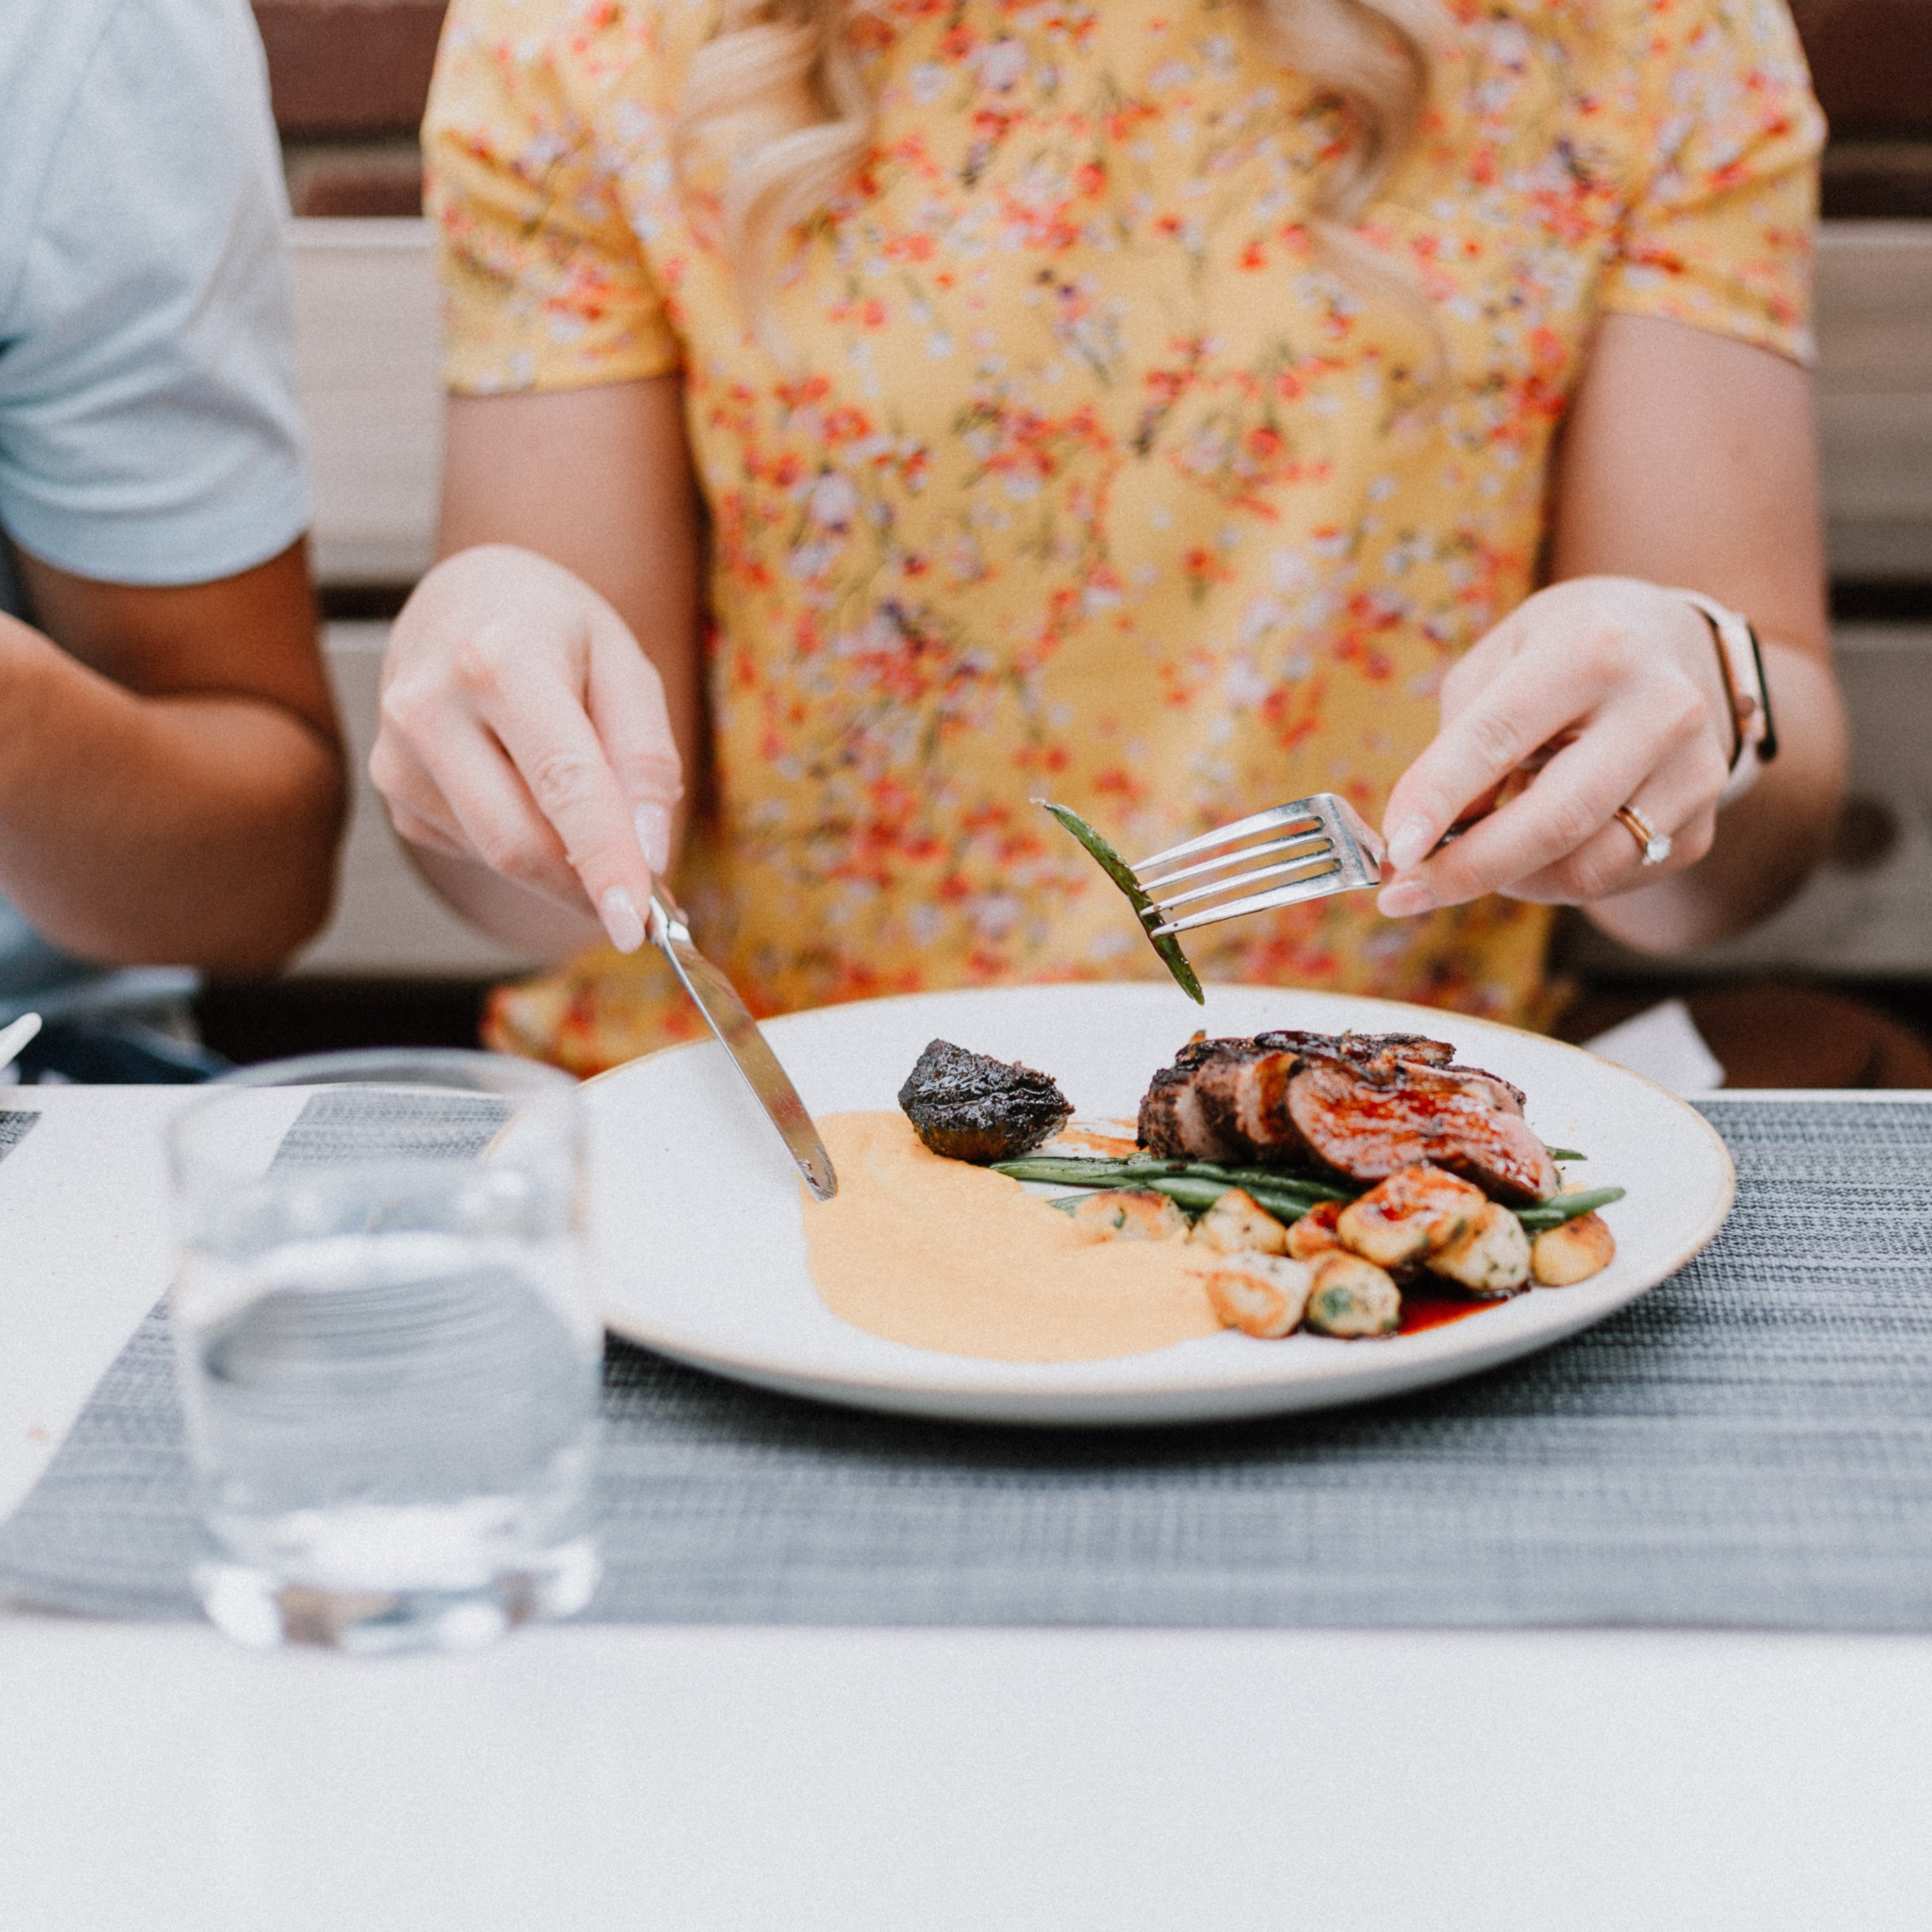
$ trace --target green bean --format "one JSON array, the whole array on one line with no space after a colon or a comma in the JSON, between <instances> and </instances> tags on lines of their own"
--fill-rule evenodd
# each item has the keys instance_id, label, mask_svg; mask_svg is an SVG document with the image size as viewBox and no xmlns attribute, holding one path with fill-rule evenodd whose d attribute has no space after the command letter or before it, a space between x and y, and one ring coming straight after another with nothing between
<instances>
[{"instance_id":1,"label":"green bean","mask_svg":"<svg viewBox=\"0 0 1932 1932\"><path fill-rule=\"evenodd\" d=\"M1032 1156L993 1164L993 1170L1016 1180L1039 1182L1062 1181L1076 1185L1111 1186L1118 1180L1182 1172L1185 1164L1166 1162L1140 1162L1079 1156Z\"/></svg>"},{"instance_id":2,"label":"green bean","mask_svg":"<svg viewBox=\"0 0 1932 1932\"><path fill-rule=\"evenodd\" d=\"M1616 1186L1562 1196L1514 1210L1525 1229L1532 1234L1556 1227L1624 1198L1626 1190Z\"/></svg>"},{"instance_id":3,"label":"green bean","mask_svg":"<svg viewBox=\"0 0 1932 1932\"><path fill-rule=\"evenodd\" d=\"M1078 841L1129 900L1153 946L1177 982L1197 1004L1204 1004L1204 995L1196 973L1173 934L1156 935L1154 929L1163 918L1130 868L1102 836L1071 809L1044 800L1036 800Z\"/></svg>"},{"instance_id":4,"label":"green bean","mask_svg":"<svg viewBox=\"0 0 1932 1932\"><path fill-rule=\"evenodd\" d=\"M1354 1192L1317 1178L1282 1170L1258 1167L1226 1167L1214 1163L1178 1162L1148 1156L1114 1157L1033 1155L994 1164L994 1170L1018 1180L1102 1186L1148 1185L1163 1176L1210 1181L1223 1186L1239 1186L1252 1191L1258 1188L1312 1202L1329 1200L1344 1202L1354 1198Z\"/></svg>"},{"instance_id":5,"label":"green bean","mask_svg":"<svg viewBox=\"0 0 1932 1932\"><path fill-rule=\"evenodd\" d=\"M1214 1163L1178 1162L1145 1156L1119 1157L1034 1155L993 1164L993 1170L1022 1182L1064 1184L1086 1190L1144 1190L1162 1192L1194 1214L1204 1211L1232 1188L1241 1187L1263 1209L1284 1222L1293 1222L1324 1202L1345 1202L1358 1197L1345 1188L1314 1176L1256 1167L1224 1167ZM1561 1196L1514 1210L1526 1231L1534 1234L1625 1198L1622 1187L1607 1186ZM1085 1194L1058 1196L1049 1204L1070 1212Z\"/></svg>"},{"instance_id":6,"label":"green bean","mask_svg":"<svg viewBox=\"0 0 1932 1932\"><path fill-rule=\"evenodd\" d=\"M1226 1167L1214 1163L1188 1163L1182 1171L1189 1174L1224 1180L1249 1190L1260 1187L1306 1196L1312 1201L1348 1202L1356 1198L1364 1190L1339 1186L1317 1177L1286 1170L1258 1167Z\"/></svg>"},{"instance_id":7,"label":"green bean","mask_svg":"<svg viewBox=\"0 0 1932 1932\"><path fill-rule=\"evenodd\" d=\"M1165 1195L1190 1214L1198 1216L1230 1190L1230 1184L1191 1176L1155 1175L1120 1184L1124 1191L1153 1191ZM1250 1194L1259 1206L1283 1223L1292 1223L1310 1210L1310 1202L1290 1196L1270 1196L1258 1192ZM1094 1198L1094 1190L1076 1194L1054 1197L1046 1204L1070 1214L1082 1201Z\"/></svg>"}]
</instances>

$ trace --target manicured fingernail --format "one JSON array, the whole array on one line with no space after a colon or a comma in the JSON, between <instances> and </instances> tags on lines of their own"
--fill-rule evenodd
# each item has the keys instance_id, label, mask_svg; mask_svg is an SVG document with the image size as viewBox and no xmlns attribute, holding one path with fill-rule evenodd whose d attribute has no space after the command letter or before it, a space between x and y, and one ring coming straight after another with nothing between
<instances>
[{"instance_id":1,"label":"manicured fingernail","mask_svg":"<svg viewBox=\"0 0 1932 1932\"><path fill-rule=\"evenodd\" d=\"M1393 917L1412 916L1434 910L1437 902L1434 894L1426 885L1414 880L1394 884L1382 890L1377 899L1378 909L1384 915Z\"/></svg>"},{"instance_id":2,"label":"manicured fingernail","mask_svg":"<svg viewBox=\"0 0 1932 1932\"><path fill-rule=\"evenodd\" d=\"M634 808L634 827L639 843L654 873L662 874L668 868L672 816L669 806L652 801L646 801Z\"/></svg>"},{"instance_id":3,"label":"manicured fingernail","mask_svg":"<svg viewBox=\"0 0 1932 1932\"><path fill-rule=\"evenodd\" d=\"M1397 871L1406 871L1420 862L1431 849L1436 838L1434 829L1426 820L1414 817L1403 823L1388 838L1388 857Z\"/></svg>"},{"instance_id":4,"label":"manicured fingernail","mask_svg":"<svg viewBox=\"0 0 1932 1932\"><path fill-rule=\"evenodd\" d=\"M601 919L612 944L620 952L628 954L639 950L645 938L645 927L631 895L622 887L612 887L604 894L598 904Z\"/></svg>"}]
</instances>

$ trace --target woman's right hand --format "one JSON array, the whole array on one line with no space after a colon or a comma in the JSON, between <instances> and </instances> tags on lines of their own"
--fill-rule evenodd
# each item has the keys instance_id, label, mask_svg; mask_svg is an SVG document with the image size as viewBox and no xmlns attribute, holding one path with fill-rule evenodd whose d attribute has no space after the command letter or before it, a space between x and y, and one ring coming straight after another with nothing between
<instances>
[{"instance_id":1,"label":"woman's right hand","mask_svg":"<svg viewBox=\"0 0 1932 1932\"><path fill-rule=\"evenodd\" d=\"M682 792L681 767L659 675L615 608L577 575L532 551L490 543L450 556L425 576L395 621L384 667L380 726L369 767L401 838L428 852L484 866L571 911L593 910L614 945L627 953L641 946L653 879L670 864L674 810Z\"/></svg>"}]
</instances>

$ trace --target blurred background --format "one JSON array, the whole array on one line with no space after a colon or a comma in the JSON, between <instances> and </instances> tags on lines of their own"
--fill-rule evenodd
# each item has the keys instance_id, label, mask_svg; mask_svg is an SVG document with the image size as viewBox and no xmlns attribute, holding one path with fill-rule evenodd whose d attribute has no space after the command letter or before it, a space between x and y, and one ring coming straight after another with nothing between
<instances>
[{"instance_id":1,"label":"blurred background","mask_svg":"<svg viewBox=\"0 0 1932 1932\"><path fill-rule=\"evenodd\" d=\"M1826 159L1818 283L1819 398L1837 644L1855 729L1852 788L1829 862L1799 900L1746 939L1667 964L1623 953L1577 926L1564 935L1560 964L1575 992L1562 1030L1580 1039L1668 997L1683 997L1733 1085L1932 1085L1932 0L1795 0L1793 7L1833 133ZM472 1042L482 988L529 963L471 933L422 889L397 850L364 774L385 626L430 560L437 478L436 320L416 142L444 0L255 0L289 173L301 376L315 442L320 509L315 538L332 673L355 748L358 790L338 908L330 926L281 980L208 988L199 1005L208 1043L237 1060L357 1043Z\"/></svg>"}]
</instances>

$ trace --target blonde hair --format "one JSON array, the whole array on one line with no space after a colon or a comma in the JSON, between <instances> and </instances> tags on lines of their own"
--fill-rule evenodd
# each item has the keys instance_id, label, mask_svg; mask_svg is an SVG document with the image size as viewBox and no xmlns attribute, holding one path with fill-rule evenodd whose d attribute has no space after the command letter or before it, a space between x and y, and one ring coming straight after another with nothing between
<instances>
[{"instance_id":1,"label":"blonde hair","mask_svg":"<svg viewBox=\"0 0 1932 1932\"><path fill-rule=\"evenodd\" d=\"M788 238L823 214L851 177L872 141L874 105L855 46L854 26L867 18L869 0L725 0L718 27L688 68L676 142L678 168L687 180L701 157L725 164L718 209L725 254L755 328L768 336L767 301ZM1315 192L1307 226L1318 254L1358 289L1416 309L1419 295L1404 272L1360 237L1355 226L1408 148L1426 98L1431 72L1430 38L1441 16L1432 0L1239 0L1264 47L1342 106L1352 135L1344 150L1329 162Z\"/></svg>"}]
</instances>

